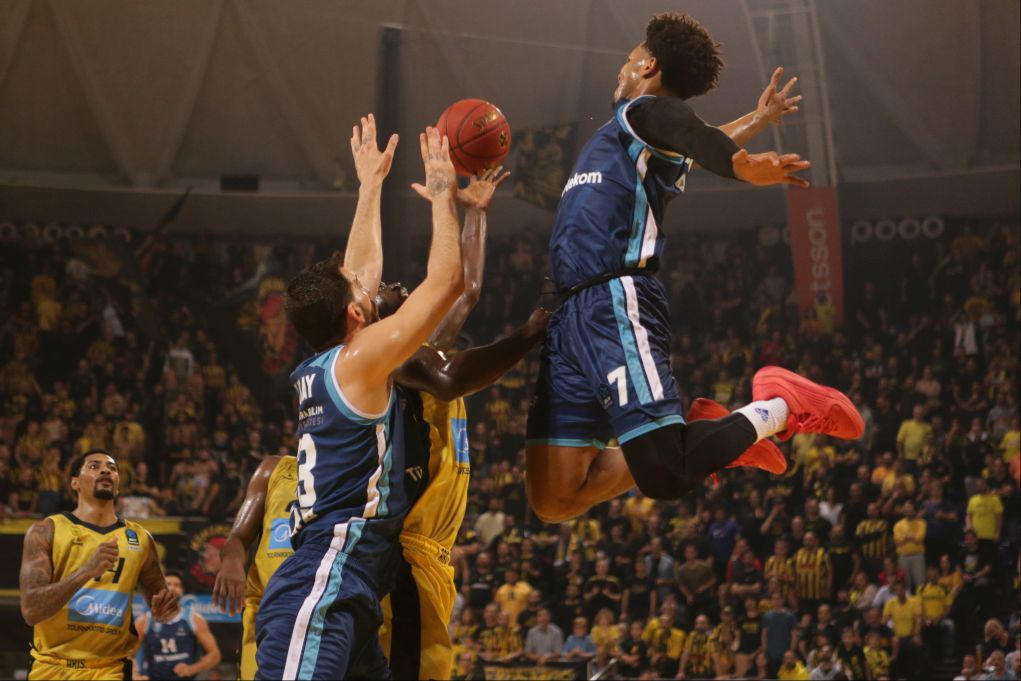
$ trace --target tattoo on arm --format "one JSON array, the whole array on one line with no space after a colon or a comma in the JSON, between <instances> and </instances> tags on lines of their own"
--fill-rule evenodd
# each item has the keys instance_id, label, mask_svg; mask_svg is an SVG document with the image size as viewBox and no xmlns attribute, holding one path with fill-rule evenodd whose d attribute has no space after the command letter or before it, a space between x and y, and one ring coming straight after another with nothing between
<instances>
[{"instance_id":1,"label":"tattoo on arm","mask_svg":"<svg viewBox=\"0 0 1021 681\"><path fill-rule=\"evenodd\" d=\"M57 613L89 578L78 570L57 583L53 583L52 551L54 532L54 523L49 520L43 520L32 526L26 534L19 580L20 588L21 611L26 622L31 626Z\"/></svg>"},{"instance_id":2,"label":"tattoo on arm","mask_svg":"<svg viewBox=\"0 0 1021 681\"><path fill-rule=\"evenodd\" d=\"M433 174L427 181L427 187L430 194L434 196L442 194L448 191L452 185L447 177Z\"/></svg>"}]
</instances>

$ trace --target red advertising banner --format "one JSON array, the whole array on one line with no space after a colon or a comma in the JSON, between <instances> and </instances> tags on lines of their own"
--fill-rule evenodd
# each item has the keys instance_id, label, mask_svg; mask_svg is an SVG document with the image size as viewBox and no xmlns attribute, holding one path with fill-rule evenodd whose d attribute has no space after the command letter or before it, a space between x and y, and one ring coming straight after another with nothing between
<instances>
[{"instance_id":1,"label":"red advertising banner","mask_svg":"<svg viewBox=\"0 0 1021 681\"><path fill-rule=\"evenodd\" d=\"M799 308L803 314L812 307L823 326L828 326L825 316L832 316L832 323L838 327L842 326L844 315L843 280L840 225L835 188L831 187L815 187L807 189L791 189L786 192L788 218Z\"/></svg>"}]
</instances>

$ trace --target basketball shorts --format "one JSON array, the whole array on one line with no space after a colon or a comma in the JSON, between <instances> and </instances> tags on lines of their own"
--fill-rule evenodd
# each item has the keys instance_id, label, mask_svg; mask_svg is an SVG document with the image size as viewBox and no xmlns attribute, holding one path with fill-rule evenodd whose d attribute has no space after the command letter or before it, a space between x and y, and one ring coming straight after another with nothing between
<instances>
[{"instance_id":1,"label":"basketball shorts","mask_svg":"<svg viewBox=\"0 0 1021 681\"><path fill-rule=\"evenodd\" d=\"M389 671L379 643L378 632L382 619L375 577L362 559L337 537L304 542L276 571L266 588L256 618L256 679L340 679L354 676L352 669L356 662L367 678L390 679Z\"/></svg>"},{"instance_id":2,"label":"basketball shorts","mask_svg":"<svg viewBox=\"0 0 1021 681\"><path fill-rule=\"evenodd\" d=\"M32 681L39 680L80 681L118 680L131 678L131 661L126 659L95 659L69 660L33 652L33 658L27 678Z\"/></svg>"},{"instance_id":3,"label":"basketball shorts","mask_svg":"<svg viewBox=\"0 0 1021 681\"><path fill-rule=\"evenodd\" d=\"M540 371L528 419L528 444L603 448L613 436L622 445L643 434L667 425L684 423L679 392L670 367L670 340L669 310L663 283L651 276L623 276L582 290L568 299L551 317L542 354Z\"/></svg>"},{"instance_id":4,"label":"basketball shorts","mask_svg":"<svg viewBox=\"0 0 1021 681\"><path fill-rule=\"evenodd\" d=\"M256 677L256 638L255 625L261 599L248 598L245 602L242 618L242 632L240 662L240 679L250 681Z\"/></svg>"},{"instance_id":5,"label":"basketball shorts","mask_svg":"<svg viewBox=\"0 0 1021 681\"><path fill-rule=\"evenodd\" d=\"M383 600L384 624L380 631L380 642L389 662L394 679L450 679L453 661L453 653L448 628L456 594L453 578L455 572L449 562L449 552L440 544L424 536L404 531L401 536L403 559L397 571L395 590Z\"/></svg>"}]
</instances>

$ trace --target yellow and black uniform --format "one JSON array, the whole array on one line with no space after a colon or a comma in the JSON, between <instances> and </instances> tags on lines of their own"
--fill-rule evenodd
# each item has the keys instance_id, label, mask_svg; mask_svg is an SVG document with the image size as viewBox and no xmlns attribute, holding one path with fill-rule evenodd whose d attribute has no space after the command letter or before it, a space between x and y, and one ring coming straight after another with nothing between
<instances>
[{"instance_id":1,"label":"yellow and black uniform","mask_svg":"<svg viewBox=\"0 0 1021 681\"><path fill-rule=\"evenodd\" d=\"M855 533L863 557L872 565L880 565L885 557L889 554L890 544L890 534L887 520L880 518L873 519L867 518L858 523Z\"/></svg>"},{"instance_id":2,"label":"yellow and black uniform","mask_svg":"<svg viewBox=\"0 0 1021 681\"><path fill-rule=\"evenodd\" d=\"M34 659L28 679L121 679L131 675L129 658L137 647L138 637L133 625L132 600L142 570L150 551L155 550L150 535L136 522L120 520L110 526L99 527L83 521L68 513L49 516L54 525L52 550L53 582L58 582L82 567L93 557L101 543L117 538L119 559L107 572L83 585L59 611L34 627L32 655Z\"/></svg>"},{"instance_id":3,"label":"yellow and black uniform","mask_svg":"<svg viewBox=\"0 0 1021 681\"><path fill-rule=\"evenodd\" d=\"M711 678L715 675L712 644L710 638L710 634L693 630L687 637L685 648L687 655L687 660L683 671L688 678Z\"/></svg>"},{"instance_id":4,"label":"yellow and black uniform","mask_svg":"<svg viewBox=\"0 0 1021 681\"><path fill-rule=\"evenodd\" d=\"M801 548L795 553L795 565L797 577L798 593L803 605L807 602L812 603L830 598L830 585L832 570L830 559L826 550L821 547L815 549ZM814 613L814 607L809 611Z\"/></svg>"},{"instance_id":5,"label":"yellow and black uniform","mask_svg":"<svg viewBox=\"0 0 1021 681\"><path fill-rule=\"evenodd\" d=\"M790 586L796 583L796 572L794 559L791 557L781 557L774 555L768 558L764 567L764 576L768 579L774 576L779 577L785 597L788 594Z\"/></svg>"},{"instance_id":6,"label":"yellow and black uniform","mask_svg":"<svg viewBox=\"0 0 1021 681\"><path fill-rule=\"evenodd\" d=\"M864 651L865 657L872 673L872 678L878 678L889 674L890 662L890 654L881 647L875 648L865 646Z\"/></svg>"},{"instance_id":7,"label":"yellow and black uniform","mask_svg":"<svg viewBox=\"0 0 1021 681\"><path fill-rule=\"evenodd\" d=\"M925 618L932 620L937 620L942 618L951 603L949 592L944 586L938 583L927 583L918 590L918 597L921 601L922 613Z\"/></svg>"},{"instance_id":8,"label":"yellow and black uniform","mask_svg":"<svg viewBox=\"0 0 1021 681\"><path fill-rule=\"evenodd\" d=\"M297 474L297 460L295 456L282 456L270 476L267 486L260 540L247 576L246 597L243 618L241 661L241 679L253 679L257 669L256 660L255 622L263 592L271 577L286 558L293 554L289 533L289 511L296 494Z\"/></svg>"},{"instance_id":9,"label":"yellow and black uniform","mask_svg":"<svg viewBox=\"0 0 1021 681\"><path fill-rule=\"evenodd\" d=\"M502 625L497 625L492 627L484 627L479 630L478 637L479 653L495 658L506 657L522 650L521 639L516 629ZM431 678L449 678L449 674L443 677L428 677ZM398 677L394 672L394 678L409 678L407 677Z\"/></svg>"},{"instance_id":10,"label":"yellow and black uniform","mask_svg":"<svg viewBox=\"0 0 1021 681\"><path fill-rule=\"evenodd\" d=\"M651 656L658 656L656 664L656 672L663 678L672 678L676 675L685 644L685 632L675 627L665 628L660 622L659 618L654 618L649 624L656 622L656 627L652 629L648 639L648 651ZM643 639L647 638L644 631Z\"/></svg>"},{"instance_id":11,"label":"yellow and black uniform","mask_svg":"<svg viewBox=\"0 0 1021 681\"><path fill-rule=\"evenodd\" d=\"M389 660L394 678L450 679L453 653L447 627L456 595L450 556L466 510L470 468L466 410L463 398L446 403L426 393L402 389L401 396L408 401L406 407L407 482L409 497L416 500L405 520L400 538L403 555L394 592L383 601L384 624L380 632L380 642ZM422 447L424 455L416 462L414 440L417 434L410 425L416 418L417 411L428 430L428 443ZM392 647L391 640L400 640L400 646Z\"/></svg>"},{"instance_id":12,"label":"yellow and black uniform","mask_svg":"<svg viewBox=\"0 0 1021 681\"><path fill-rule=\"evenodd\" d=\"M710 644L713 658L715 662L722 666L722 669L730 671L734 665L735 661L735 654L732 645L739 635L739 631L735 624L729 624L721 623L713 629L710 635Z\"/></svg>"}]
</instances>

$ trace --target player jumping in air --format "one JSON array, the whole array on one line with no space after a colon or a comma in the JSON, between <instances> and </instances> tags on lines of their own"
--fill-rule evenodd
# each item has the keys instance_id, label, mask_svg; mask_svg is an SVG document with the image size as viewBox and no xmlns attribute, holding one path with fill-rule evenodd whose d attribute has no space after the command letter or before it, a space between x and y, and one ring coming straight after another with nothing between
<instances>
[{"instance_id":1,"label":"player jumping in air","mask_svg":"<svg viewBox=\"0 0 1021 681\"><path fill-rule=\"evenodd\" d=\"M139 641L132 619L132 597L140 587L151 606L152 617L158 622L169 622L180 612L176 594L169 590L160 565L154 540L148 532L135 522L123 520L116 515L115 504L119 488L119 474L115 460L106 450L96 449L75 458L70 467L70 485L77 498L76 510L50 516L35 523L25 536L20 576L21 611L26 622L33 627L32 664L28 679L63 679L74 680L131 678L131 660Z\"/></svg>"},{"instance_id":2,"label":"player jumping in air","mask_svg":"<svg viewBox=\"0 0 1021 681\"><path fill-rule=\"evenodd\" d=\"M776 367L765 367L753 379L753 403L719 419L686 422L681 415L681 401L669 364L671 336L665 287L655 278L663 248L662 222L666 203L680 192L693 162L719 175L761 186L780 184L808 185L794 174L810 166L796 154L750 154L739 146L786 113L796 110L800 97L787 97L795 81L776 91L782 71L778 69L753 112L719 129L703 122L685 101L713 89L723 66L717 45L703 27L685 14L667 13L654 16L646 28L646 40L632 50L620 71L614 96L614 117L591 138L581 152L558 207L550 244L552 278L566 300L551 319L536 394L528 420L527 489L532 507L545 522L568 519L637 485L644 494L656 499L678 499L714 472L735 463L774 470L774 460L760 460L767 447L743 454L758 441L773 435L786 439L796 432L820 432L843 438L859 438L863 428L862 419L846 396ZM606 446L614 436L621 448Z\"/></svg>"}]
</instances>

